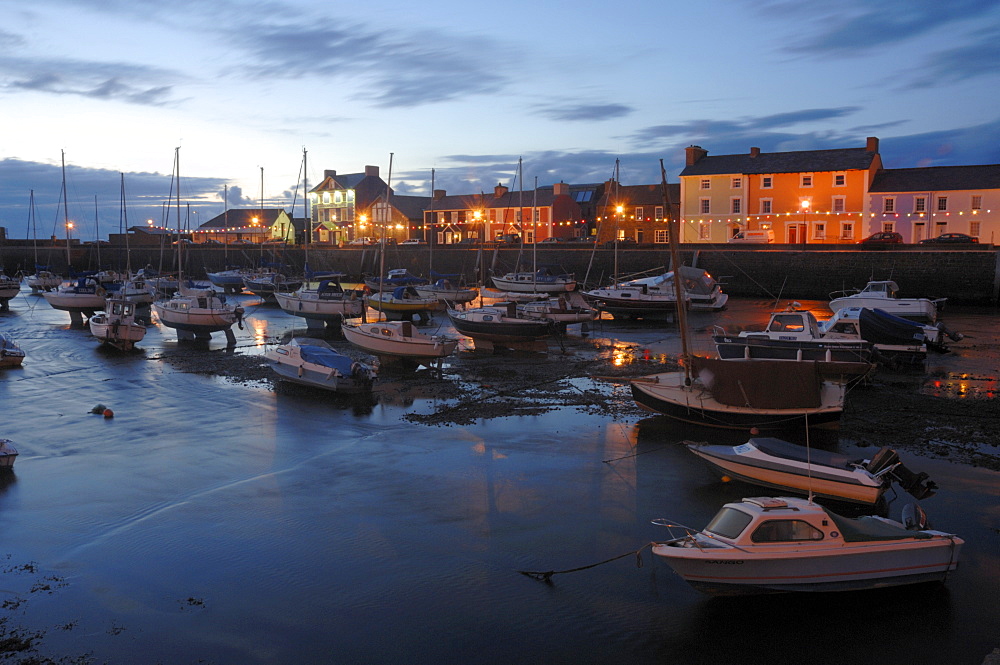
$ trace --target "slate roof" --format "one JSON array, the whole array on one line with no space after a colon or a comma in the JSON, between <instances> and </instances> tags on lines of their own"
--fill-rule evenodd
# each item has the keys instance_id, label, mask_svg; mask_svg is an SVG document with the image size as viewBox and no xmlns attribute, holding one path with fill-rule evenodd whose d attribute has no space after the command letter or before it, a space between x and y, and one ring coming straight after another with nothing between
<instances>
[{"instance_id":1,"label":"slate roof","mask_svg":"<svg viewBox=\"0 0 1000 665\"><path fill-rule=\"evenodd\" d=\"M876 175L869 191L873 193L904 192L917 192L1000 189L1000 164L987 165L951 166L893 169L880 170Z\"/></svg>"},{"instance_id":2,"label":"slate roof","mask_svg":"<svg viewBox=\"0 0 1000 665\"><path fill-rule=\"evenodd\" d=\"M257 216L260 222L258 226L266 228L274 225L280 214L285 212L283 208L267 209L263 210L259 209L232 209L217 216L200 225L198 229L202 230L223 229L230 227L247 227L252 226L252 219Z\"/></svg>"},{"instance_id":3,"label":"slate roof","mask_svg":"<svg viewBox=\"0 0 1000 665\"><path fill-rule=\"evenodd\" d=\"M424 209L430 204L431 198L426 196L398 195L393 194L390 198L390 202L392 207L399 211L409 219L414 220L422 220Z\"/></svg>"},{"instance_id":4,"label":"slate roof","mask_svg":"<svg viewBox=\"0 0 1000 665\"><path fill-rule=\"evenodd\" d=\"M829 172L855 170L868 170L877 154L864 148L848 148L842 149L816 150L768 153L762 152L753 157L750 153L733 155L704 156L694 164L688 166L680 173L680 177L689 176L733 174L766 174L812 172Z\"/></svg>"}]
</instances>

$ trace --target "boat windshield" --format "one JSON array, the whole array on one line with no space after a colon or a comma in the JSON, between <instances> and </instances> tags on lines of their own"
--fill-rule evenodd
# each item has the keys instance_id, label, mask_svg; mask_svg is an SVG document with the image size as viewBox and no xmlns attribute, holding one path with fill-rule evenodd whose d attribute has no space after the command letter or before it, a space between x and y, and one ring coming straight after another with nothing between
<instances>
[{"instance_id":1,"label":"boat windshield","mask_svg":"<svg viewBox=\"0 0 1000 665\"><path fill-rule=\"evenodd\" d=\"M752 520L752 516L742 511L733 508L723 507L712 520L705 529L705 531L730 539L736 539L743 531Z\"/></svg>"}]
</instances>

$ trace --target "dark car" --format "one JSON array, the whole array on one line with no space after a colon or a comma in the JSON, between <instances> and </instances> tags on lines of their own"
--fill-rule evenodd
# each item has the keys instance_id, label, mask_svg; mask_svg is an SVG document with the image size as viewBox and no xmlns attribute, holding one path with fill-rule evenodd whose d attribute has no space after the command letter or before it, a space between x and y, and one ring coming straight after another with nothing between
<instances>
[{"instance_id":1,"label":"dark car","mask_svg":"<svg viewBox=\"0 0 1000 665\"><path fill-rule=\"evenodd\" d=\"M979 238L960 233L946 233L934 238L930 238L919 241L919 244L958 244L979 243Z\"/></svg>"},{"instance_id":2,"label":"dark car","mask_svg":"<svg viewBox=\"0 0 1000 665\"><path fill-rule=\"evenodd\" d=\"M860 241L860 244L896 244L903 243L903 238L901 234L896 232L883 231L875 233Z\"/></svg>"},{"instance_id":3,"label":"dark car","mask_svg":"<svg viewBox=\"0 0 1000 665\"><path fill-rule=\"evenodd\" d=\"M613 239L605 242L602 246L612 248L616 246L616 243L618 246L631 245L636 245L637 241L633 238L626 237L615 240Z\"/></svg>"}]
</instances>

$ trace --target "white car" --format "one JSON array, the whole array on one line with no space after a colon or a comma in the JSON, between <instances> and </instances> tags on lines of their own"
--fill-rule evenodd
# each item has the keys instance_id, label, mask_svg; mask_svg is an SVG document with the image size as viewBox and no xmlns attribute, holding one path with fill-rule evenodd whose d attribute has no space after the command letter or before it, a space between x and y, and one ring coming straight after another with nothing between
<instances>
[{"instance_id":1,"label":"white car","mask_svg":"<svg viewBox=\"0 0 1000 665\"><path fill-rule=\"evenodd\" d=\"M419 239L411 238L412 239L407 239L400 242L399 245L419 245L424 244L423 241Z\"/></svg>"},{"instance_id":2,"label":"white car","mask_svg":"<svg viewBox=\"0 0 1000 665\"><path fill-rule=\"evenodd\" d=\"M375 240L370 237L358 237L348 243L348 245L355 245L353 246L362 245L371 245L375 244Z\"/></svg>"},{"instance_id":3,"label":"white car","mask_svg":"<svg viewBox=\"0 0 1000 665\"><path fill-rule=\"evenodd\" d=\"M770 243L774 242L774 234L773 230L744 230L728 240L729 243Z\"/></svg>"}]
</instances>

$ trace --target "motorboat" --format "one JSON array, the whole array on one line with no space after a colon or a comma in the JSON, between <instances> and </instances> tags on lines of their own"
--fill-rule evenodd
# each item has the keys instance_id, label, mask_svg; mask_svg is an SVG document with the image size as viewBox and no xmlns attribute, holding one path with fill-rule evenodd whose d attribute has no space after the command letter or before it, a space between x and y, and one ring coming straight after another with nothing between
<instances>
[{"instance_id":1,"label":"motorboat","mask_svg":"<svg viewBox=\"0 0 1000 665\"><path fill-rule=\"evenodd\" d=\"M393 291L399 287L425 285L429 283L428 279L410 273L408 269L402 268L389 270L385 277L369 277L365 279L365 284L370 290L375 292L386 291Z\"/></svg>"},{"instance_id":2,"label":"motorboat","mask_svg":"<svg viewBox=\"0 0 1000 665\"><path fill-rule=\"evenodd\" d=\"M630 385L634 400L640 408L692 424L718 428L770 430L838 422L842 414L848 381L840 372L845 371L842 363L825 364L813 361L794 362L765 359L743 359L725 360L692 355L690 361L682 370L654 374L632 379Z\"/></svg>"},{"instance_id":3,"label":"motorboat","mask_svg":"<svg viewBox=\"0 0 1000 665\"><path fill-rule=\"evenodd\" d=\"M303 281L299 279L292 279L278 272L269 272L257 275L244 277L243 284L245 289L251 293L265 300L276 300L276 294L294 292L303 286Z\"/></svg>"},{"instance_id":4,"label":"motorboat","mask_svg":"<svg viewBox=\"0 0 1000 665\"><path fill-rule=\"evenodd\" d=\"M31 275L26 276L25 283L31 288L31 292L35 294L56 289L62 284L63 280L62 276L52 272L48 266L40 265L36 265L36 271Z\"/></svg>"},{"instance_id":5,"label":"motorboat","mask_svg":"<svg viewBox=\"0 0 1000 665\"><path fill-rule=\"evenodd\" d=\"M359 393L370 392L376 375L375 370L369 366L355 361L349 357L339 353L323 340L307 338L293 338L289 343L277 346L265 352L265 359L281 380L339 393Z\"/></svg>"},{"instance_id":6,"label":"motorboat","mask_svg":"<svg viewBox=\"0 0 1000 665\"><path fill-rule=\"evenodd\" d=\"M834 313L845 307L857 306L872 309L879 309L895 316L917 321L936 322L939 310L944 306L946 298L900 298L898 294L899 288L896 282L889 280L869 281L865 287L859 291L844 291L832 293L829 307Z\"/></svg>"},{"instance_id":7,"label":"motorboat","mask_svg":"<svg viewBox=\"0 0 1000 665\"><path fill-rule=\"evenodd\" d=\"M554 321L546 319L535 319L520 317L517 312L517 304L513 302L497 302L492 305L466 309L461 311L450 308L446 312L458 332L473 339L477 349L493 350L497 347L525 350L542 351L547 350L546 339L557 332Z\"/></svg>"},{"instance_id":8,"label":"motorboat","mask_svg":"<svg viewBox=\"0 0 1000 665\"><path fill-rule=\"evenodd\" d=\"M517 305L518 316L529 319L550 320L563 327L569 324L582 323L593 321L600 314L597 310L587 306L573 304L564 296L521 303Z\"/></svg>"},{"instance_id":9,"label":"motorboat","mask_svg":"<svg viewBox=\"0 0 1000 665\"><path fill-rule=\"evenodd\" d=\"M210 339L212 333L224 331L230 344L236 344L231 328L234 323L242 323L243 308L236 304L228 303L225 296L210 288L204 289L182 284L171 298L153 302L153 308L160 322L165 326L177 330L178 339L185 340L199 339L204 340Z\"/></svg>"},{"instance_id":10,"label":"motorboat","mask_svg":"<svg viewBox=\"0 0 1000 665\"><path fill-rule=\"evenodd\" d=\"M0 332L0 369L12 368L21 366L25 357L25 353L16 342L9 334Z\"/></svg>"},{"instance_id":11,"label":"motorboat","mask_svg":"<svg viewBox=\"0 0 1000 665\"><path fill-rule=\"evenodd\" d=\"M7 275L0 270L0 311L7 311L9 308L9 300L13 299L19 294L21 285L20 280L16 278Z\"/></svg>"},{"instance_id":12,"label":"motorboat","mask_svg":"<svg viewBox=\"0 0 1000 665\"><path fill-rule=\"evenodd\" d=\"M84 316L88 318L104 308L106 296L106 290L92 277L79 277L76 281L62 286L55 290L46 292L42 294L51 307L57 310L69 312L73 324L81 324Z\"/></svg>"},{"instance_id":13,"label":"motorboat","mask_svg":"<svg viewBox=\"0 0 1000 665\"><path fill-rule=\"evenodd\" d=\"M491 277L495 287L502 291L521 293L563 293L573 291L577 288L577 281L572 273L560 273L556 267L543 265L534 270L528 271L517 271Z\"/></svg>"},{"instance_id":14,"label":"motorboat","mask_svg":"<svg viewBox=\"0 0 1000 665\"><path fill-rule=\"evenodd\" d=\"M673 282L674 270L620 282L582 293L586 301L601 310L609 312L613 317L653 319L672 317L677 309L677 292ZM685 308L696 311L718 311L725 308L728 302L728 295L722 292L720 284L705 270L682 265L680 272L682 279Z\"/></svg>"},{"instance_id":15,"label":"motorboat","mask_svg":"<svg viewBox=\"0 0 1000 665\"><path fill-rule=\"evenodd\" d=\"M803 446L775 438L757 437L737 446L711 445L707 443L684 441L684 445L695 455L706 462L725 479L733 479L778 490L846 502L875 505L891 487L894 481L919 501L934 494L938 486L924 473L914 473L903 465L897 452L884 446L869 460Z\"/></svg>"},{"instance_id":16,"label":"motorboat","mask_svg":"<svg viewBox=\"0 0 1000 665\"><path fill-rule=\"evenodd\" d=\"M963 541L957 535L929 528L923 511L913 504L904 509L902 522L879 516L845 517L808 499L789 497L753 497L725 504L705 528L698 531L662 520L654 520L655 524L685 531L683 535L653 544L652 551L693 587L711 595L734 595L785 592L855 591L934 581L943 583L957 567Z\"/></svg>"},{"instance_id":17,"label":"motorboat","mask_svg":"<svg viewBox=\"0 0 1000 665\"><path fill-rule=\"evenodd\" d=\"M368 306L380 312L389 320L412 320L415 315L422 322L429 321L431 312L441 308L439 301L436 297L422 297L413 286L397 286L391 291L379 291L369 294L367 298Z\"/></svg>"},{"instance_id":18,"label":"motorboat","mask_svg":"<svg viewBox=\"0 0 1000 665\"><path fill-rule=\"evenodd\" d=\"M207 276L212 285L222 289L227 294L236 294L241 292L244 287L244 279L251 277L255 274L253 270L237 267L239 266L226 266L225 270L214 272L208 272Z\"/></svg>"},{"instance_id":19,"label":"motorboat","mask_svg":"<svg viewBox=\"0 0 1000 665\"><path fill-rule=\"evenodd\" d=\"M275 298L280 308L287 313L304 318L309 327L321 327L329 325L339 325L344 319L362 316L367 305L363 292L356 290L345 290L336 275L330 278L321 280L316 288L303 287L291 293L276 293Z\"/></svg>"},{"instance_id":20,"label":"motorboat","mask_svg":"<svg viewBox=\"0 0 1000 665\"><path fill-rule=\"evenodd\" d=\"M16 458L19 454L17 450L10 439L0 439L0 472L11 472Z\"/></svg>"},{"instance_id":21,"label":"motorboat","mask_svg":"<svg viewBox=\"0 0 1000 665\"><path fill-rule=\"evenodd\" d=\"M826 337L812 312L799 309L799 303L793 303L783 311L772 313L763 331L742 331L735 335L725 334L712 335L720 358L724 359L743 358L764 358L790 360L811 360L828 362L871 363L873 355L872 343L859 338L851 338L845 335Z\"/></svg>"},{"instance_id":22,"label":"motorboat","mask_svg":"<svg viewBox=\"0 0 1000 665\"><path fill-rule=\"evenodd\" d=\"M426 334L416 329L411 321L388 321L366 322L344 322L341 328L344 337L353 345L383 360L403 359L421 361L437 360L452 354L457 348L459 339L439 334Z\"/></svg>"},{"instance_id":23,"label":"motorboat","mask_svg":"<svg viewBox=\"0 0 1000 665\"><path fill-rule=\"evenodd\" d=\"M439 276L433 283L413 286L419 295L426 298L436 298L440 301L453 305L470 303L480 294L478 288L463 286L453 280L458 276Z\"/></svg>"},{"instance_id":24,"label":"motorboat","mask_svg":"<svg viewBox=\"0 0 1000 665\"><path fill-rule=\"evenodd\" d=\"M118 294L111 297L106 300L104 311L96 314L89 319L89 327L92 335L105 344L124 351L128 351L134 348L135 344L144 338L146 331L145 326L135 321L137 304L125 295Z\"/></svg>"},{"instance_id":25,"label":"motorboat","mask_svg":"<svg viewBox=\"0 0 1000 665\"><path fill-rule=\"evenodd\" d=\"M839 309L831 318L819 322L819 328L824 338L833 340L839 338L854 340L863 340L871 344L877 361L892 365L922 364L926 359L928 351L947 352L949 347L948 341L960 341L964 336L960 333L948 330L940 320L932 325L898 317L879 309L854 306Z\"/></svg>"}]
</instances>

